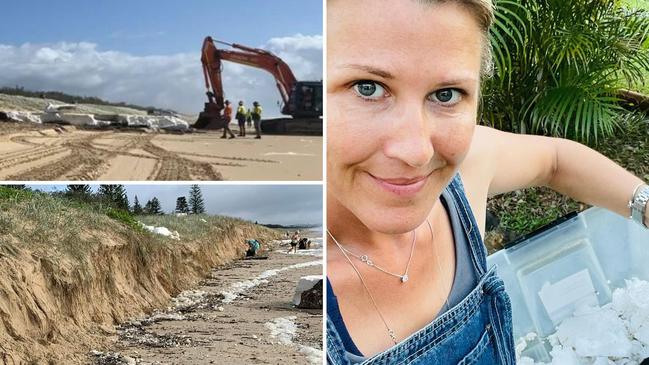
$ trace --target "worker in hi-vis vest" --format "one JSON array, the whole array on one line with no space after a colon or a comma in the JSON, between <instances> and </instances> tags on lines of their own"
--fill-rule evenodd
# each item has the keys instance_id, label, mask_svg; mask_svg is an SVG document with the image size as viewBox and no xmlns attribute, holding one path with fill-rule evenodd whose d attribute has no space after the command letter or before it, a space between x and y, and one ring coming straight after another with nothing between
<instances>
[{"instance_id":1,"label":"worker in hi-vis vest","mask_svg":"<svg viewBox=\"0 0 649 365\"><path fill-rule=\"evenodd\" d=\"M258 102L254 100L253 104L253 108L251 114L256 132L256 139L260 139L261 137L260 123L261 119L262 109Z\"/></svg>"},{"instance_id":2,"label":"worker in hi-vis vest","mask_svg":"<svg viewBox=\"0 0 649 365\"><path fill-rule=\"evenodd\" d=\"M244 105L243 101L239 101L239 104L235 118L237 119L239 127L239 136L245 136L246 133L245 128L245 124L247 111Z\"/></svg>"},{"instance_id":3,"label":"worker in hi-vis vest","mask_svg":"<svg viewBox=\"0 0 649 365\"><path fill-rule=\"evenodd\" d=\"M235 138L235 137L229 126L232 116L232 107L229 100L225 100L224 116L225 122L223 133L223 136L220 138L227 138L228 132L229 134L229 138Z\"/></svg>"}]
</instances>

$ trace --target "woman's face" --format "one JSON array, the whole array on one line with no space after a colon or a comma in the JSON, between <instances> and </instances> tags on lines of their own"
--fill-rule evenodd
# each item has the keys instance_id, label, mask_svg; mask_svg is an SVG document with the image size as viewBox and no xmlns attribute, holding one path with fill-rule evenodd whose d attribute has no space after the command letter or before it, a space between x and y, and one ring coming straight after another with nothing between
<instances>
[{"instance_id":1,"label":"woman's face","mask_svg":"<svg viewBox=\"0 0 649 365\"><path fill-rule=\"evenodd\" d=\"M386 233L402 233L410 231L423 222L442 190L455 173L469 148L476 119L481 63L481 32L476 21L468 11L452 3L428 5L414 1L356 0L352 1L329 1L328 6L327 66L328 126L327 165L329 208L333 214L350 213L371 230Z\"/></svg>"}]
</instances>

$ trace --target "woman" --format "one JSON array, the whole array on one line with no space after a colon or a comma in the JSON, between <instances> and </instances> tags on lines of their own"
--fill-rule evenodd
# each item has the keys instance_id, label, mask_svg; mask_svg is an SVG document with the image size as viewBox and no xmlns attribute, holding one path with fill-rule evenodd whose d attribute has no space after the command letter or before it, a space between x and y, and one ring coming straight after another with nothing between
<instances>
[{"instance_id":1,"label":"woman","mask_svg":"<svg viewBox=\"0 0 649 365\"><path fill-rule=\"evenodd\" d=\"M486 35L493 15L491 0L404 1L366 0L328 2L327 38L328 148L327 156L328 278L327 358L331 364L366 363L515 364L509 299L494 269L487 268L483 242L487 197L531 186L546 186L577 199L628 216L630 199L641 205L640 220L649 221L644 195L649 189L642 181L593 150L568 140L505 133L477 125L480 78L490 70L489 46Z\"/></svg>"}]
</instances>

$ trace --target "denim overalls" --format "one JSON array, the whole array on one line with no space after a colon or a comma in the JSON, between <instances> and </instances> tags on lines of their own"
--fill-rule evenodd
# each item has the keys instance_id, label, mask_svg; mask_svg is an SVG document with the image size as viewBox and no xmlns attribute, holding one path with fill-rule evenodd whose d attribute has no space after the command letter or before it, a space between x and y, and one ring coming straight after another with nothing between
<instances>
[{"instance_id":1,"label":"denim overalls","mask_svg":"<svg viewBox=\"0 0 649 365\"><path fill-rule=\"evenodd\" d=\"M361 364L438 364L515 365L515 351L512 330L512 320L510 300L505 290L503 281L498 277L494 267L487 271L486 262L486 252L478 228L466 197L459 173L451 181L447 187L458 208L461 223L469 240L471 259L479 284L459 303L416 332L394 346L366 360ZM333 323L327 318L326 336L327 360L331 365L346 365L350 362L345 358L343 345Z\"/></svg>"}]
</instances>

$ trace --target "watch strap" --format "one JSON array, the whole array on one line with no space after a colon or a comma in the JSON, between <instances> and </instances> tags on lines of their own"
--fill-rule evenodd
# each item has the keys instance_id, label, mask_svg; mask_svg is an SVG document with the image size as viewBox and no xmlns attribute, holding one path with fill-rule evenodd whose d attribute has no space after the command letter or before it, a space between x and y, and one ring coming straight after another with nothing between
<instances>
[{"instance_id":1,"label":"watch strap","mask_svg":"<svg viewBox=\"0 0 649 365\"><path fill-rule=\"evenodd\" d=\"M645 213L646 207L649 202L649 185L642 185L636 189L635 193L632 199L629 203L629 206L631 210L631 219L648 228L649 226L645 225Z\"/></svg>"}]
</instances>

